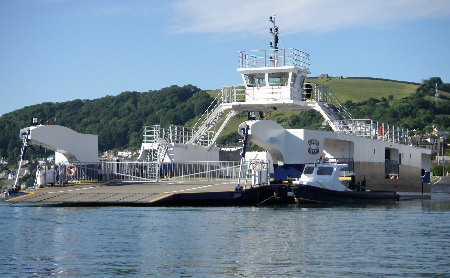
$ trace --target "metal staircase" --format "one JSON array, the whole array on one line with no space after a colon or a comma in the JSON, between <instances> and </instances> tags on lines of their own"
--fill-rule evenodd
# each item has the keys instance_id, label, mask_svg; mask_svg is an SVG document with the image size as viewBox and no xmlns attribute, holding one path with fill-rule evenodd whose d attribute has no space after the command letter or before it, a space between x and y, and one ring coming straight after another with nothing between
<instances>
[{"instance_id":1,"label":"metal staircase","mask_svg":"<svg viewBox=\"0 0 450 278\"><path fill-rule=\"evenodd\" d=\"M314 109L321 113L325 120L335 132L344 132L349 130L347 122L354 120L351 114L343 105L332 92L329 88L323 85L317 84L314 87L314 92L315 102Z\"/></svg>"},{"instance_id":2,"label":"metal staircase","mask_svg":"<svg viewBox=\"0 0 450 278\"><path fill-rule=\"evenodd\" d=\"M231 106L227 104L230 102L229 92L226 90L222 90L194 125L192 128L193 134L191 138L187 142L187 144L192 144L205 145L210 147L214 144L221 132L224 128L232 116L236 115L237 113L233 111L228 113L221 125L218 128L218 124L223 115L224 115L225 111L231 109Z\"/></svg>"},{"instance_id":3,"label":"metal staircase","mask_svg":"<svg viewBox=\"0 0 450 278\"><path fill-rule=\"evenodd\" d=\"M168 147L168 145L167 141L163 138L159 138L157 141L156 147L157 147L152 153L153 157L152 158L152 162L154 162L152 166L148 168L148 173L147 177L151 180L155 180L155 181L159 180L161 166L164 160Z\"/></svg>"},{"instance_id":4,"label":"metal staircase","mask_svg":"<svg viewBox=\"0 0 450 278\"><path fill-rule=\"evenodd\" d=\"M139 159L148 162L154 162L147 170L146 178L156 181L159 179L161 166L163 162L169 146L164 129L157 125L150 126L144 126L144 138Z\"/></svg>"},{"instance_id":5,"label":"metal staircase","mask_svg":"<svg viewBox=\"0 0 450 278\"><path fill-rule=\"evenodd\" d=\"M334 132L342 133L357 136L398 143L407 144L407 141L409 130L404 128L384 123L369 119L354 119L351 114L336 97L329 88L323 85L316 84L314 88L314 97L313 101L315 102L312 106L315 110L319 111L326 121L328 125L332 128Z\"/></svg>"},{"instance_id":6,"label":"metal staircase","mask_svg":"<svg viewBox=\"0 0 450 278\"><path fill-rule=\"evenodd\" d=\"M150 162L155 162L149 170L148 176L155 180L159 179L160 169L162 164L171 144L179 143L189 145L200 145L207 146L209 150L215 143L217 139L231 118L239 112L233 111L226 111L231 109L230 104L234 99L235 94L227 87L222 90L216 97L196 123L192 129L173 125L166 129L158 125L144 126L144 138L139 157L139 160Z\"/></svg>"},{"instance_id":7,"label":"metal staircase","mask_svg":"<svg viewBox=\"0 0 450 278\"><path fill-rule=\"evenodd\" d=\"M26 150L28 146L28 139L29 134L25 134L27 133L23 134L22 135L22 142L23 142L19 159L18 167L16 175L14 184L12 188L13 191L19 190L21 189L19 184L19 177L21 169L23 162L23 160L25 156Z\"/></svg>"},{"instance_id":8,"label":"metal staircase","mask_svg":"<svg viewBox=\"0 0 450 278\"><path fill-rule=\"evenodd\" d=\"M233 116L238 114L238 112L234 111L229 111L223 122L220 127L214 134L214 136L210 142L209 141L208 147L211 148L215 143L222 132L223 130L226 126L229 121Z\"/></svg>"}]
</instances>

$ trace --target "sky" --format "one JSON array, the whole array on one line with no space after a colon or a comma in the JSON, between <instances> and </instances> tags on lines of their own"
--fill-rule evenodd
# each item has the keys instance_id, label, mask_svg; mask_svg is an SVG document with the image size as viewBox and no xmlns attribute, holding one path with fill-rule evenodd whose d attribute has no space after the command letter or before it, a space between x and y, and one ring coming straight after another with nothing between
<instances>
[{"instance_id":1,"label":"sky","mask_svg":"<svg viewBox=\"0 0 450 278\"><path fill-rule=\"evenodd\" d=\"M95 99L128 91L145 92L175 85L183 86L191 83L204 91L243 83L237 71L238 51L268 49L271 40L269 16L276 15L276 24L279 28L279 48L295 48L310 54L310 77L326 73L332 76L382 78L419 83L431 77L441 77L444 83L450 83L450 0L261 0L80 0L0 0L0 115L31 105L46 102L63 102L78 99Z\"/></svg>"}]
</instances>

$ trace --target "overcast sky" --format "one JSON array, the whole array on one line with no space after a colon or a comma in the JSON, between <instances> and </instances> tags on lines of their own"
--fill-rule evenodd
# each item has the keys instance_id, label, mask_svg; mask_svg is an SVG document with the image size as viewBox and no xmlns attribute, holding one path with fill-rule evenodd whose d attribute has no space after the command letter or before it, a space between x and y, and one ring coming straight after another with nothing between
<instances>
[{"instance_id":1,"label":"overcast sky","mask_svg":"<svg viewBox=\"0 0 450 278\"><path fill-rule=\"evenodd\" d=\"M46 102L62 102L77 99L94 99L127 91L148 91L170 86L191 84L206 90L241 84L242 80L237 72L237 51L242 50L267 49L271 40L269 16L275 14L280 36L280 48L296 48L310 54L311 76L327 73L332 76L357 77L373 77L415 82L432 77L441 77L444 83L450 83L450 0L276 0L229 0L225 1L197 0L0 0L0 115L30 105Z\"/></svg>"}]
</instances>

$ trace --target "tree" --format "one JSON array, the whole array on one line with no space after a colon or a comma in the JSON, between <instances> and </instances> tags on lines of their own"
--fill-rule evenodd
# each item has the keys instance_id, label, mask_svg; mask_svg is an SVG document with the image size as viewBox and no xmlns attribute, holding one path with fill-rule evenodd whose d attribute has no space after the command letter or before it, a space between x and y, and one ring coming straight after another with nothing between
<instances>
[{"instance_id":1,"label":"tree","mask_svg":"<svg viewBox=\"0 0 450 278\"><path fill-rule=\"evenodd\" d=\"M430 172L433 173L434 176L439 176L448 175L446 174L450 173L450 166L446 166L443 164L439 164L432 167L431 166Z\"/></svg>"},{"instance_id":2,"label":"tree","mask_svg":"<svg viewBox=\"0 0 450 278\"><path fill-rule=\"evenodd\" d=\"M433 77L427 80L423 80L422 84L419 87L416 92L417 95L422 97L427 95L432 96L434 96L435 92L436 85L437 83L438 89L443 83L440 77Z\"/></svg>"}]
</instances>

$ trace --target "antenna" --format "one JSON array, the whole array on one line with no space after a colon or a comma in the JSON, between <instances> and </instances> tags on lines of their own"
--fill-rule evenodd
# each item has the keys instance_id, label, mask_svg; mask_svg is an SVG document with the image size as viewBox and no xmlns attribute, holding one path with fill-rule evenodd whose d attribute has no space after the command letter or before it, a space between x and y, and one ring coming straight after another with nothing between
<instances>
[{"instance_id":1,"label":"antenna","mask_svg":"<svg viewBox=\"0 0 450 278\"><path fill-rule=\"evenodd\" d=\"M435 88L436 92L435 93L435 105L438 106L438 95L439 97L438 90L438 85L436 82Z\"/></svg>"},{"instance_id":2,"label":"antenna","mask_svg":"<svg viewBox=\"0 0 450 278\"><path fill-rule=\"evenodd\" d=\"M278 28L275 24L275 14L269 17L269 21L273 23L273 27L269 29L271 34L273 34L274 37L272 42L270 42L270 47L275 48L273 49L278 49Z\"/></svg>"}]
</instances>

